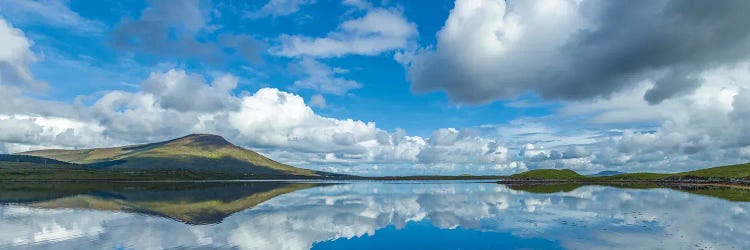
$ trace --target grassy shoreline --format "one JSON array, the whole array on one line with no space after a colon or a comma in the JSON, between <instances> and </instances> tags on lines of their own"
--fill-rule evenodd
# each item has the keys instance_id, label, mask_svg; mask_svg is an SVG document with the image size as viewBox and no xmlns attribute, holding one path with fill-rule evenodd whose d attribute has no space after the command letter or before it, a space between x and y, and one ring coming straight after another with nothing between
<instances>
[{"instance_id":1,"label":"grassy shoreline","mask_svg":"<svg viewBox=\"0 0 750 250\"><path fill-rule=\"evenodd\" d=\"M733 165L716 167L692 171L671 174L665 173L634 173L620 174L609 176L585 176L568 169L559 170L553 169L543 169L527 171L522 173L512 175L498 182L503 184L512 183L582 183L590 184L605 183L644 183L687 184L715 184L738 185L750 185L750 163Z\"/></svg>"}]
</instances>

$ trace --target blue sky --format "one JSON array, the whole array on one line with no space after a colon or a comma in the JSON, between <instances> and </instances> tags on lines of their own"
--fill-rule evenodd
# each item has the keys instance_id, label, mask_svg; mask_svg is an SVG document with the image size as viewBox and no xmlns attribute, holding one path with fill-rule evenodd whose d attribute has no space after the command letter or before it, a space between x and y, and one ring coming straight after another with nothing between
<instances>
[{"instance_id":1,"label":"blue sky","mask_svg":"<svg viewBox=\"0 0 750 250\"><path fill-rule=\"evenodd\" d=\"M295 64L300 58L275 57L258 52L259 59L236 57L215 61L186 53L163 55L156 52L118 49L107 32L118 26L122 19L138 19L148 3L140 0L122 7L114 2L95 5L70 1L68 5L69 9L103 29L94 37L86 30L75 31L76 27L53 27L33 20L26 14L18 18L18 26L35 42L34 51L52 58L31 66L39 80L66 87L51 88L39 96L46 99L69 101L79 96L107 90L134 88L155 69L176 67L192 72L198 72L209 75L215 71L228 72L241 78L234 92L254 91L261 87L271 87L296 93L308 99L320 91L293 88L294 82L304 75ZM340 77L357 82L363 87L350 90L344 95L323 95L330 106L315 109L322 115L342 119L349 118L374 122L386 130L401 128L420 136L427 136L435 129L445 127L468 127L506 122L521 116L538 116L550 114L549 107L521 108L506 107L501 100L488 105L464 105L451 102L443 92L413 94L403 66L393 59L393 53L379 53L371 56L355 55L320 59L328 67L346 70ZM258 40L272 39L281 34L300 34L313 37L324 36L335 29L342 20L363 15L366 11L348 7L336 1L317 2L288 15L249 19L243 16L262 8L265 2L251 3L200 3L204 15L211 18L210 25L222 26L211 34L200 34L196 40L215 41L221 34L248 34ZM395 3L383 7L392 9L417 25L418 36L414 41L429 45L435 42L435 34L442 26L453 5L452 1L442 1L433 8L421 8L413 2Z\"/></svg>"},{"instance_id":2,"label":"blue sky","mask_svg":"<svg viewBox=\"0 0 750 250\"><path fill-rule=\"evenodd\" d=\"M746 21L747 4L726 1L711 5L715 12L698 11L707 3L661 0L645 5L567 1L439 0L426 4L415 1L318 0L204 1L29 1L11 0L0 3L5 48L0 59L0 89L10 104L0 110L0 151L14 152L47 147L75 148L149 142L199 132L220 134L231 141L291 164L323 170L361 174L503 174L538 168L571 168L585 173L611 169L627 171L673 171L750 161L750 141L741 130L749 123L741 101L747 93L750 30L737 24ZM731 125L731 132L719 129Z\"/></svg>"}]
</instances>

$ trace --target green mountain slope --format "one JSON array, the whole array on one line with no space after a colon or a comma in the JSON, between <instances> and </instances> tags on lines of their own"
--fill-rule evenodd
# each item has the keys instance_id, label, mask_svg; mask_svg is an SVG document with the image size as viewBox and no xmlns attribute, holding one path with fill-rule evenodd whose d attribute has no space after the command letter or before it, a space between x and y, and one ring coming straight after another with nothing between
<instances>
[{"instance_id":1,"label":"green mountain slope","mask_svg":"<svg viewBox=\"0 0 750 250\"><path fill-rule=\"evenodd\" d=\"M73 150L44 150L24 152L18 155L36 156L98 168L158 170L182 170L273 175L286 175L319 176L315 171L294 167L274 161L255 152L232 144L220 136L205 134L193 134L181 138L162 142L122 147Z\"/></svg>"},{"instance_id":2,"label":"green mountain slope","mask_svg":"<svg viewBox=\"0 0 750 250\"><path fill-rule=\"evenodd\" d=\"M74 167L75 165L68 162L42 157L37 156L25 155L18 155L0 154L0 162L17 163L21 166L21 163L25 163L38 164L43 166L45 165L56 166L58 165Z\"/></svg>"}]
</instances>

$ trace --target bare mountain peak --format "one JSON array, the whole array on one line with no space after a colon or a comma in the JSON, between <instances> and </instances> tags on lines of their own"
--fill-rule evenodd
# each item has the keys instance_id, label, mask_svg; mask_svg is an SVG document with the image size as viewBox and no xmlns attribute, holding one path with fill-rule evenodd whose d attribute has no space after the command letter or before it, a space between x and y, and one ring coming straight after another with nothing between
<instances>
[{"instance_id":1,"label":"bare mountain peak","mask_svg":"<svg viewBox=\"0 0 750 250\"><path fill-rule=\"evenodd\" d=\"M192 134L176 139L172 140L171 143L179 143L192 146L206 147L209 146L234 146L234 145L221 136L217 135L209 134Z\"/></svg>"}]
</instances>

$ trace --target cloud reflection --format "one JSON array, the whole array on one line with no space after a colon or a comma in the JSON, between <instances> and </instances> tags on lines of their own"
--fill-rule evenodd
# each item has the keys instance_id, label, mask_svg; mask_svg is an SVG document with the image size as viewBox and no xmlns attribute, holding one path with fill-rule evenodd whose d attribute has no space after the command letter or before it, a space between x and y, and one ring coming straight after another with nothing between
<instances>
[{"instance_id":1,"label":"cloud reflection","mask_svg":"<svg viewBox=\"0 0 750 250\"><path fill-rule=\"evenodd\" d=\"M256 207L235 214L214 225L190 225L169 219L137 214L75 209L38 209L15 205L0 205L0 247L28 247L53 249L70 248L100 249L126 247L140 249L169 248L184 246L205 246L215 248L268 249L308 249L318 242L340 239L351 239L367 235L376 235L378 230L392 225L399 229L407 226L411 222L428 222L439 229L476 230L490 232L509 232L520 238L541 238L554 240L566 248L592 249L609 248L649 249L654 248L677 249L683 248L750 249L750 232L747 227L750 216L750 203L734 202L667 189L625 189L597 186L585 186L572 191L549 194L538 194L515 190L496 184L455 183L405 184L373 183L354 183L306 189L276 197Z\"/></svg>"}]
</instances>

